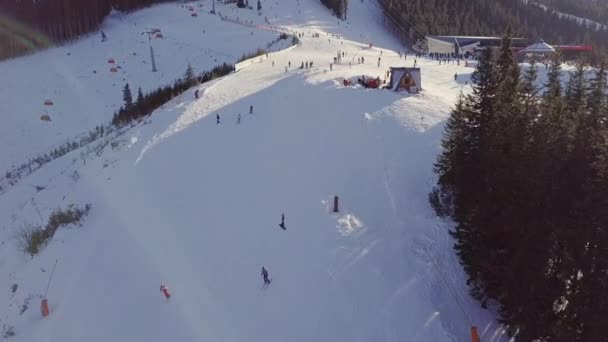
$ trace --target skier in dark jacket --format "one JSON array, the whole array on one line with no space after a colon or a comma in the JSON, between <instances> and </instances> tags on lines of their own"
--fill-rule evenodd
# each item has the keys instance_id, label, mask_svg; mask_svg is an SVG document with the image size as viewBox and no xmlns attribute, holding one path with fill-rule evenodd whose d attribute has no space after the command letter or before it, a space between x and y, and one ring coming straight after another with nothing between
<instances>
[{"instance_id":1,"label":"skier in dark jacket","mask_svg":"<svg viewBox=\"0 0 608 342\"><path fill-rule=\"evenodd\" d=\"M284 230L286 230L285 221L285 217L284 213L282 213L281 218L281 223L278 225Z\"/></svg>"},{"instance_id":2,"label":"skier in dark jacket","mask_svg":"<svg viewBox=\"0 0 608 342\"><path fill-rule=\"evenodd\" d=\"M261 275L262 275L264 281L264 285L267 286L270 284L271 280L271 279L268 278L269 275L267 269L266 271L265 267L262 267Z\"/></svg>"},{"instance_id":3,"label":"skier in dark jacket","mask_svg":"<svg viewBox=\"0 0 608 342\"><path fill-rule=\"evenodd\" d=\"M216 114L216 124L219 124L220 122L220 118L219 114Z\"/></svg>"}]
</instances>

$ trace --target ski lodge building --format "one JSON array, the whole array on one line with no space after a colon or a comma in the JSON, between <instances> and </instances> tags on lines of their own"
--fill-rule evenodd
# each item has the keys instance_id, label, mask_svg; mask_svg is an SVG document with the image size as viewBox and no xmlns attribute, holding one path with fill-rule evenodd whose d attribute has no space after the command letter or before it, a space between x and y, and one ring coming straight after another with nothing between
<instances>
[{"instance_id":1,"label":"ski lodge building","mask_svg":"<svg viewBox=\"0 0 608 342\"><path fill-rule=\"evenodd\" d=\"M501 37L485 37L463 36L426 36L426 40L428 53L443 54L454 54L458 55L465 54L473 54L478 49L482 49L488 47L499 47L501 42ZM523 38L512 38L512 47L522 49L526 47L530 44L530 40Z\"/></svg>"},{"instance_id":2,"label":"ski lodge building","mask_svg":"<svg viewBox=\"0 0 608 342\"><path fill-rule=\"evenodd\" d=\"M433 54L452 55L450 54L461 55L473 54L478 50L489 48L496 48L500 46L502 37L485 37L463 36L426 36L427 52ZM541 54L548 54L555 51L578 53L592 51L593 47L589 45L558 45L552 46L546 43L542 40L535 41L525 38L512 38L512 48L514 52Z\"/></svg>"}]
</instances>

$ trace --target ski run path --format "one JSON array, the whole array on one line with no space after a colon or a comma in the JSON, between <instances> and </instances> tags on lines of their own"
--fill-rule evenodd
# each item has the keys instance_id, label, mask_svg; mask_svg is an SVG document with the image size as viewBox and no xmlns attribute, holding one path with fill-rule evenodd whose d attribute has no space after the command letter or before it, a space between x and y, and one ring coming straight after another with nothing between
<instances>
[{"instance_id":1,"label":"ski run path","mask_svg":"<svg viewBox=\"0 0 608 342\"><path fill-rule=\"evenodd\" d=\"M111 52L100 52L98 33L68 45L1 63L0 72L9 76L14 87L0 89L4 110L35 112L52 88L57 89L56 119L49 126L37 121L38 114L8 116L3 129L3 159L16 162L108 120L121 101L122 77L147 91L180 76L189 61L199 72L262 47L279 35L264 24L264 16L283 31L305 33L299 45L273 53L229 75L191 89L158 109L148 119L112 140L102 141L99 153L77 150L44 166L0 196L0 328L15 331L8 341L106 342L111 341L339 342L470 341L470 324L451 294L452 290L484 341L508 341L491 311L484 310L468 294L466 278L452 248L451 223L436 217L426 199L434 181L432 167L439 150L443 124L459 92L469 90L465 84L473 69L419 58L424 92L417 95L342 85L342 80L363 75L384 78L389 66L411 66L415 57L399 58L399 43L385 32L377 5L369 1L350 1L348 24L338 22L317 0L287 1L291 3L262 1L263 14L216 3L221 15L253 21L255 28L228 22L208 14L209 2L192 2L199 16L193 19L181 4L162 4L126 16L114 15L103 25ZM41 253L31 258L22 251L16 235L27 225L45 224L52 209L90 203L93 209L80 227L60 228ZM148 42L140 43L142 25L160 25L167 40L154 42L162 72L152 74L143 62ZM126 75L94 77L89 71L122 51ZM46 319L40 315L40 302L55 261L58 265L47 296L51 313ZM139 60L129 63L129 41L137 41ZM259 270L266 266L273 282L265 291ZM329 71L329 65L339 49L346 57ZM334 194L340 197L340 213L330 213ZM163 282L173 296L167 301L158 290ZM286 213L286 232L279 228L281 213ZM298 69L303 61L314 61L311 69ZM357 57L365 57L365 64L356 64ZM199 89L200 99L194 100L194 90ZM96 61L88 54L102 54Z\"/></svg>"}]
</instances>

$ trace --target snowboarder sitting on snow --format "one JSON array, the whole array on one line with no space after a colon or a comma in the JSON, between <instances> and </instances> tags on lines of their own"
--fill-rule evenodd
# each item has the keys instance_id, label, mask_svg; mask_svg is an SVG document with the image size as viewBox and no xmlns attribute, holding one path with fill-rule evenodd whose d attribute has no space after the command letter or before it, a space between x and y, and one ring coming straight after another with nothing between
<instances>
[{"instance_id":1,"label":"snowboarder sitting on snow","mask_svg":"<svg viewBox=\"0 0 608 342\"><path fill-rule=\"evenodd\" d=\"M268 278L269 275L267 269L266 271L265 267L262 267L261 275L262 275L264 281L264 285L267 286L270 284L271 280L271 279Z\"/></svg>"}]
</instances>

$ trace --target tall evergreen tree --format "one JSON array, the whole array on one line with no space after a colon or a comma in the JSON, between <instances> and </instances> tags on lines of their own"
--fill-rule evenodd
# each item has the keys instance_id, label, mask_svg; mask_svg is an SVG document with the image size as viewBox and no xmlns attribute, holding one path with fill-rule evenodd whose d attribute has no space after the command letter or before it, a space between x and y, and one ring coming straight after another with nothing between
<instances>
[{"instance_id":1,"label":"tall evergreen tree","mask_svg":"<svg viewBox=\"0 0 608 342\"><path fill-rule=\"evenodd\" d=\"M607 83L607 73L606 68L608 66L606 61L602 61L593 79L591 80L589 90L587 105L587 110L591 116L592 124L596 130L601 129L600 124L605 121L608 117L605 109L608 107L608 101L606 97L606 92L608 88Z\"/></svg>"},{"instance_id":2,"label":"tall evergreen tree","mask_svg":"<svg viewBox=\"0 0 608 342\"><path fill-rule=\"evenodd\" d=\"M124 108L125 110L129 110L132 106L133 105L132 94L128 83L126 83L123 89L123 94Z\"/></svg>"},{"instance_id":3,"label":"tall evergreen tree","mask_svg":"<svg viewBox=\"0 0 608 342\"><path fill-rule=\"evenodd\" d=\"M567 85L566 98L566 110L572 114L577 113L583 113L586 97L585 71L583 63L579 61L577 64L577 67L575 71L570 77L569 81Z\"/></svg>"},{"instance_id":4,"label":"tall evergreen tree","mask_svg":"<svg viewBox=\"0 0 608 342\"><path fill-rule=\"evenodd\" d=\"M138 93L136 101L136 106L140 114L144 114L146 111L144 103L144 96L141 87L138 88Z\"/></svg>"},{"instance_id":5,"label":"tall evergreen tree","mask_svg":"<svg viewBox=\"0 0 608 342\"><path fill-rule=\"evenodd\" d=\"M188 88L196 84L196 79L193 68L192 67L190 63L189 63L185 72L183 80L186 86L186 88Z\"/></svg>"}]
</instances>

